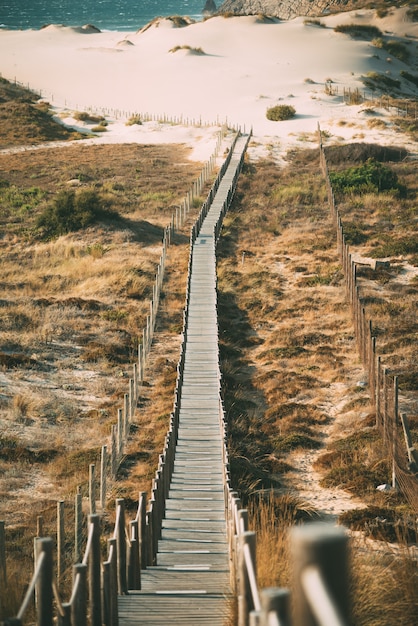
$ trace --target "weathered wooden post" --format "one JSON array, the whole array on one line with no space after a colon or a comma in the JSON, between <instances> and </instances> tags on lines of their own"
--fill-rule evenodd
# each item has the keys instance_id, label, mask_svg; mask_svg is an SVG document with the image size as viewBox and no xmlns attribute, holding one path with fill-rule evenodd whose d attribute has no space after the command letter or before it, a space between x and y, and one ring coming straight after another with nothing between
<instances>
[{"instance_id":1,"label":"weathered wooden post","mask_svg":"<svg viewBox=\"0 0 418 626\"><path fill-rule=\"evenodd\" d=\"M75 587L75 595L74 592L71 603L71 620L72 624L77 624L77 626L87 626L87 565L82 563L76 563L73 568L73 590Z\"/></svg>"},{"instance_id":2,"label":"weathered wooden post","mask_svg":"<svg viewBox=\"0 0 418 626\"><path fill-rule=\"evenodd\" d=\"M95 468L95 464L89 464L89 494L90 514L92 515L96 514L96 487Z\"/></svg>"},{"instance_id":3,"label":"weathered wooden post","mask_svg":"<svg viewBox=\"0 0 418 626\"><path fill-rule=\"evenodd\" d=\"M42 537L44 536L43 521L43 516L38 516L37 519L37 537Z\"/></svg>"},{"instance_id":4,"label":"weathered wooden post","mask_svg":"<svg viewBox=\"0 0 418 626\"><path fill-rule=\"evenodd\" d=\"M321 523L312 523L292 529L291 534L292 559L294 568L292 593L294 626L316 626L320 623L325 624L350 624L350 614L347 535L343 528Z\"/></svg>"},{"instance_id":5,"label":"weathered wooden post","mask_svg":"<svg viewBox=\"0 0 418 626\"><path fill-rule=\"evenodd\" d=\"M40 574L36 583L36 588L37 608L36 612L37 616L37 626L53 626L53 590L52 586L53 578L53 539L49 537L47 538L37 538L35 541L36 563L42 558L42 564Z\"/></svg>"},{"instance_id":6,"label":"weathered wooden post","mask_svg":"<svg viewBox=\"0 0 418 626\"><path fill-rule=\"evenodd\" d=\"M74 554L75 562L79 562L81 554L82 536L82 526L83 522L82 513L82 498L81 489L78 485L77 492L75 498L75 547Z\"/></svg>"},{"instance_id":7,"label":"weathered wooden post","mask_svg":"<svg viewBox=\"0 0 418 626\"><path fill-rule=\"evenodd\" d=\"M147 565L147 540L146 536L147 496L146 492L141 492L139 495L138 513L139 529L140 553L140 561L141 569L145 569Z\"/></svg>"},{"instance_id":8,"label":"weathered wooden post","mask_svg":"<svg viewBox=\"0 0 418 626\"><path fill-rule=\"evenodd\" d=\"M101 533L100 524L100 515L89 515L89 523L93 529L92 536L91 551L88 559L89 577L89 594L90 612L91 626L101 626L101 556L100 537Z\"/></svg>"},{"instance_id":9,"label":"weathered wooden post","mask_svg":"<svg viewBox=\"0 0 418 626\"><path fill-rule=\"evenodd\" d=\"M117 424L113 424L111 432L111 459L110 463L111 467L111 477L113 480L116 479L117 473L118 445L117 440Z\"/></svg>"},{"instance_id":10,"label":"weathered wooden post","mask_svg":"<svg viewBox=\"0 0 418 626\"><path fill-rule=\"evenodd\" d=\"M239 611L238 622L239 626L249 626L249 614L255 607L253 601L251 586L251 576L253 574L256 581L256 536L255 532L246 531L238 536L238 547L239 551L238 558L239 586ZM248 569L245 556L246 548L249 548L250 555L254 570L253 572Z\"/></svg>"},{"instance_id":11,"label":"weathered wooden post","mask_svg":"<svg viewBox=\"0 0 418 626\"><path fill-rule=\"evenodd\" d=\"M7 586L7 576L6 557L5 534L5 521L0 521L0 584L4 590Z\"/></svg>"},{"instance_id":12,"label":"weathered wooden post","mask_svg":"<svg viewBox=\"0 0 418 626\"><path fill-rule=\"evenodd\" d=\"M123 413L122 409L117 409L117 432L118 454L118 458L117 462L120 463L123 454L124 446L124 426Z\"/></svg>"},{"instance_id":13,"label":"weathered wooden post","mask_svg":"<svg viewBox=\"0 0 418 626\"><path fill-rule=\"evenodd\" d=\"M380 407L380 396L381 380L382 372L381 361L381 357L379 356L377 357L376 374L376 393L375 397L376 411L376 425L379 430L381 430Z\"/></svg>"},{"instance_id":14,"label":"weathered wooden post","mask_svg":"<svg viewBox=\"0 0 418 626\"><path fill-rule=\"evenodd\" d=\"M127 587L126 546L125 510L124 505L124 499L116 499L117 521L116 536L117 554L118 576L118 586L119 594L123 595L127 593L128 589Z\"/></svg>"},{"instance_id":15,"label":"weathered wooden post","mask_svg":"<svg viewBox=\"0 0 418 626\"><path fill-rule=\"evenodd\" d=\"M129 522L130 528L130 542L128 558L128 589L137 590L141 589L140 570L140 556L139 552L140 548L138 523L137 519Z\"/></svg>"},{"instance_id":16,"label":"weathered wooden post","mask_svg":"<svg viewBox=\"0 0 418 626\"><path fill-rule=\"evenodd\" d=\"M130 398L129 393L125 393L124 396L124 406L123 410L124 418L124 430L123 428L124 436L124 442L126 443L129 435L130 413Z\"/></svg>"},{"instance_id":17,"label":"weathered wooden post","mask_svg":"<svg viewBox=\"0 0 418 626\"><path fill-rule=\"evenodd\" d=\"M393 402L393 417L392 440L392 488L396 490L398 486L397 482L396 473L397 443L397 430L399 409L398 396L398 376L394 375L393 388L394 397Z\"/></svg>"},{"instance_id":18,"label":"weathered wooden post","mask_svg":"<svg viewBox=\"0 0 418 626\"><path fill-rule=\"evenodd\" d=\"M59 610L58 615L57 622L58 626L71 626L71 604L69 603L64 603L61 605L62 609L62 614Z\"/></svg>"},{"instance_id":19,"label":"weathered wooden post","mask_svg":"<svg viewBox=\"0 0 418 626\"><path fill-rule=\"evenodd\" d=\"M107 456L107 446L103 444L101 451L101 466L100 489L100 501L101 511L104 512L106 508L106 502L107 480L107 467L108 463Z\"/></svg>"},{"instance_id":20,"label":"weathered wooden post","mask_svg":"<svg viewBox=\"0 0 418 626\"><path fill-rule=\"evenodd\" d=\"M65 540L64 521L64 501L58 501L57 504L57 576L58 586L60 583L61 577L64 571Z\"/></svg>"},{"instance_id":21,"label":"weathered wooden post","mask_svg":"<svg viewBox=\"0 0 418 626\"><path fill-rule=\"evenodd\" d=\"M270 622L269 621L271 614L277 616L280 626L291 626L290 603L290 592L288 589L280 588L266 588L260 591L260 600L261 604L260 617L260 626L269 626Z\"/></svg>"}]
</instances>

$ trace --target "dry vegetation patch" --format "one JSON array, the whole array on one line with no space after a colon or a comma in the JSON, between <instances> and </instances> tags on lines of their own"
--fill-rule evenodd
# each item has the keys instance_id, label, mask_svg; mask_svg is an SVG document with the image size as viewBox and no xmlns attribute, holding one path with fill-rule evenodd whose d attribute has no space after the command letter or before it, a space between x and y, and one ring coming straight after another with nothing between
<instances>
[{"instance_id":1,"label":"dry vegetation patch","mask_svg":"<svg viewBox=\"0 0 418 626\"><path fill-rule=\"evenodd\" d=\"M16 580L16 598L1 601L5 616L12 614L22 597L24 583L31 570L32 537L36 534L36 516L43 514L46 534L56 535L56 500L63 498L70 502L66 516L69 580L72 561L72 502L78 485L87 497L88 466L99 461L101 445L108 443L112 425L116 422L116 408L121 408L149 308L155 274L161 253L164 228L168 225L176 205L180 203L201 171L201 164L189 160L189 149L182 145L155 146L127 145L88 146L80 144L59 148L42 148L17 154L0 154L0 181L2 274L0 280L0 494L0 518L6 521L6 539L9 558L9 580ZM182 325L190 222L175 237L169 250L154 347L145 375L137 415L118 482L110 486L109 499L125 495L130 503L138 500L138 490L148 490L161 451L172 405ZM39 218L60 197L98 199L107 210L60 236L40 230ZM19 142L26 141L27 134L19 134ZM72 213L64 203L67 216Z\"/></svg>"},{"instance_id":2,"label":"dry vegetation patch","mask_svg":"<svg viewBox=\"0 0 418 626\"><path fill-rule=\"evenodd\" d=\"M374 426L375 420L362 367L357 354L350 311L336 249L336 236L328 211L316 150L295 153L287 169L281 170L273 163L246 164L233 207L227 216L219 249L219 294L221 349L225 404L228 417L232 476L243 500L248 505L262 545L258 547L260 586L289 584L285 529L301 520L296 514L283 521L276 509L282 496L297 498L293 510L301 509L325 517L347 511L344 522L361 518L370 520L370 510L392 511L396 527L406 528L412 515L399 495L376 492L377 485L391 481L391 468ZM407 390L406 379L415 369L412 355L416 350L416 330L414 322L416 257L410 253L398 256L388 270L369 270L380 293L370 300L371 314L379 325L383 349L400 372L402 402L406 404L416 442L416 377L411 375ZM407 585L399 559L362 554L354 547L356 558L361 563L354 582L356 624L366 624L371 614L376 625L392 623L403 610L404 622L413 626L417 604L415 578ZM401 188L345 198L350 207L343 212L359 238L379 242L385 233L374 226L391 215L391 236L400 240L410 239L416 198L416 180L412 180L413 163L403 162L403 150L394 149L398 162L388 164ZM330 149L334 157L353 167L378 154L377 147L359 146ZM368 576L383 576L386 566L392 582L390 595L368 584ZM373 245L365 250L363 241L357 252L372 253ZM380 523L374 536L385 537ZM410 570L412 561L407 559L404 567ZM356 496L351 502L348 491Z\"/></svg>"}]
</instances>

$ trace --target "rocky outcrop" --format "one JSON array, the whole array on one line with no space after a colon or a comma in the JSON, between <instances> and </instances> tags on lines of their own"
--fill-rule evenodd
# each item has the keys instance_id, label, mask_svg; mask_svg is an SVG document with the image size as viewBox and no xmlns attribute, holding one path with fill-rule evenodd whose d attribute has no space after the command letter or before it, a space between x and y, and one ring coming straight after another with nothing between
<instances>
[{"instance_id":1,"label":"rocky outcrop","mask_svg":"<svg viewBox=\"0 0 418 626\"><path fill-rule=\"evenodd\" d=\"M203 10L203 15L212 15L216 13L217 12L217 8L215 3L214 0L206 0Z\"/></svg>"},{"instance_id":2,"label":"rocky outcrop","mask_svg":"<svg viewBox=\"0 0 418 626\"><path fill-rule=\"evenodd\" d=\"M290 19L297 16L319 16L331 9L336 9L340 6L343 11L348 4L348 0L225 0L218 10L218 13L224 13L239 15L257 15L261 14L282 19Z\"/></svg>"}]
</instances>

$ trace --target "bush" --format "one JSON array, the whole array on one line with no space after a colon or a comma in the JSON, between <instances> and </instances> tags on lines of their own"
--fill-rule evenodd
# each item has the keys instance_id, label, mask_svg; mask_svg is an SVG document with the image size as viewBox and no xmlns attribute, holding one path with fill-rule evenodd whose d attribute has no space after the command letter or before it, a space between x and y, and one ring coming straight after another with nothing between
<instances>
[{"instance_id":1,"label":"bush","mask_svg":"<svg viewBox=\"0 0 418 626\"><path fill-rule=\"evenodd\" d=\"M101 123L105 121L105 119L103 116L99 116L91 114L87 112L80 112L76 111L73 115L74 119L78 121L88 122L93 123Z\"/></svg>"},{"instance_id":2,"label":"bush","mask_svg":"<svg viewBox=\"0 0 418 626\"><path fill-rule=\"evenodd\" d=\"M330 172L330 179L335 192L344 193L377 193L383 191L400 189L397 176L390 168L372 159L368 159L364 164L350 168L340 172Z\"/></svg>"},{"instance_id":3,"label":"bush","mask_svg":"<svg viewBox=\"0 0 418 626\"><path fill-rule=\"evenodd\" d=\"M360 37L364 38L375 37L379 37L383 35L380 29L376 27L371 25L349 24L343 24L335 27L334 30L336 32L347 34L353 37Z\"/></svg>"},{"instance_id":4,"label":"bush","mask_svg":"<svg viewBox=\"0 0 418 626\"><path fill-rule=\"evenodd\" d=\"M192 47L188 45L177 45L169 50L170 53L174 53L180 50L185 50L189 51L194 54L199 55L204 55L205 53L201 47Z\"/></svg>"},{"instance_id":5,"label":"bush","mask_svg":"<svg viewBox=\"0 0 418 626\"><path fill-rule=\"evenodd\" d=\"M126 122L125 125L127 126L138 125L142 125L142 120L140 115L138 114L134 114L136 115L132 115Z\"/></svg>"},{"instance_id":6,"label":"bush","mask_svg":"<svg viewBox=\"0 0 418 626\"><path fill-rule=\"evenodd\" d=\"M268 109L267 108L266 116L268 120L275 121L282 121L291 119L295 116L296 112L295 107L288 105L277 105Z\"/></svg>"},{"instance_id":7,"label":"bush","mask_svg":"<svg viewBox=\"0 0 418 626\"><path fill-rule=\"evenodd\" d=\"M110 214L104 206L103 200L98 193L93 190L85 190L77 192L64 190L58 193L54 201L46 207L38 219L36 225L42 237L47 239L79 230L88 226L97 221L98 219Z\"/></svg>"}]
</instances>

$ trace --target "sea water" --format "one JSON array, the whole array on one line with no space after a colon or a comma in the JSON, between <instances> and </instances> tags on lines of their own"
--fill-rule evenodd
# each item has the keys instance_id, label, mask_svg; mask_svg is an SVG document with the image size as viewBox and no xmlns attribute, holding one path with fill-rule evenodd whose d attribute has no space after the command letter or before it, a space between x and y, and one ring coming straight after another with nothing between
<instances>
[{"instance_id":1,"label":"sea water","mask_svg":"<svg viewBox=\"0 0 418 626\"><path fill-rule=\"evenodd\" d=\"M201 20L205 0L0 0L0 28L7 29L38 29L48 24L63 24L67 26L81 26L87 24L92 24L101 30L130 31L135 31L142 27L158 16L168 16L177 15L188 16L196 20Z\"/></svg>"}]
</instances>

